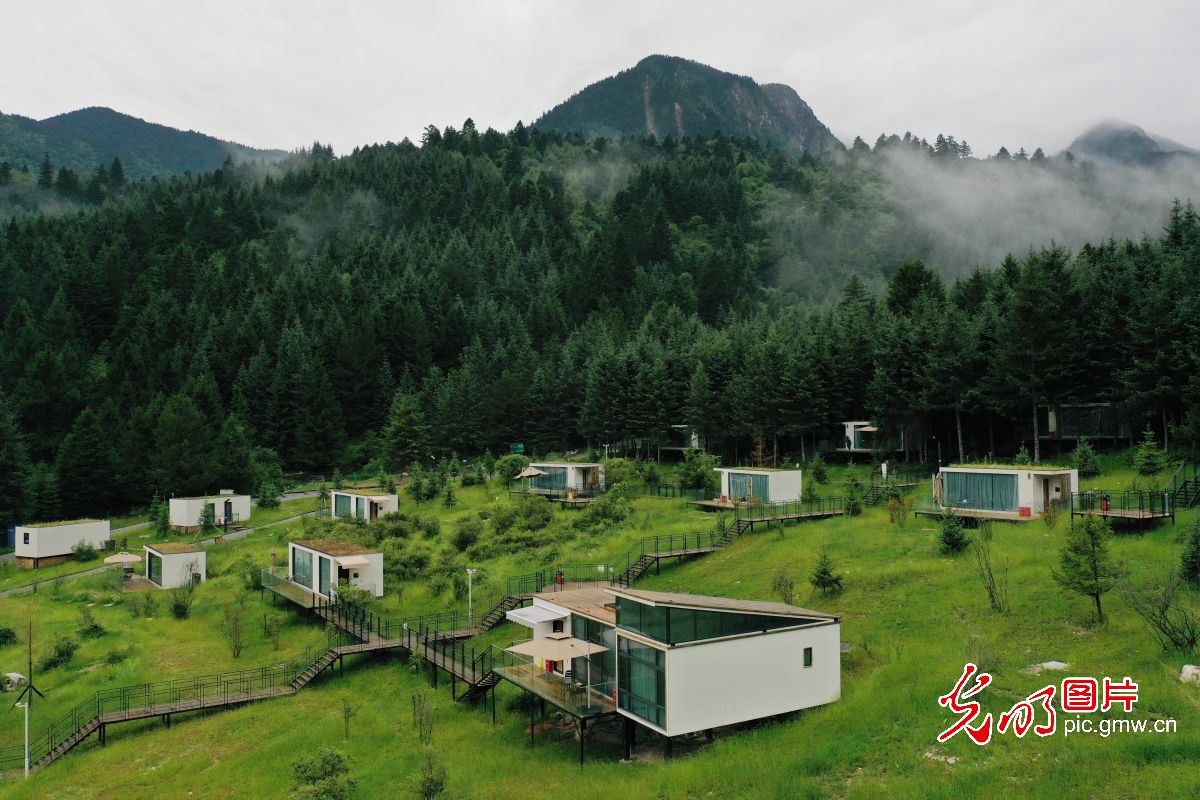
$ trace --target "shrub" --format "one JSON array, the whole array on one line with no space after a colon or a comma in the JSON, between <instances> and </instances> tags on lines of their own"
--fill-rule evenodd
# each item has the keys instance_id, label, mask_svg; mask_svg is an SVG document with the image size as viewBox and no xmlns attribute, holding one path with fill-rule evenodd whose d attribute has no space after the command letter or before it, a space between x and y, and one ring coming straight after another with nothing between
<instances>
[{"instance_id":1,"label":"shrub","mask_svg":"<svg viewBox=\"0 0 1200 800\"><path fill-rule=\"evenodd\" d=\"M786 573L781 571L775 575L772 584L772 590L780 597L781 601L787 604L793 604L795 597L795 582L793 578Z\"/></svg>"},{"instance_id":2,"label":"shrub","mask_svg":"<svg viewBox=\"0 0 1200 800\"><path fill-rule=\"evenodd\" d=\"M117 665L123 663L129 657L129 653L125 650L110 650L105 657L105 663L109 665Z\"/></svg>"},{"instance_id":3,"label":"shrub","mask_svg":"<svg viewBox=\"0 0 1200 800\"><path fill-rule=\"evenodd\" d=\"M658 486L661 482L661 476L656 466L653 462L647 462L645 466L641 471L642 481L649 486Z\"/></svg>"},{"instance_id":4,"label":"shrub","mask_svg":"<svg viewBox=\"0 0 1200 800\"><path fill-rule=\"evenodd\" d=\"M194 601L194 584L190 583L186 585L170 589L168 596L168 606L173 616L178 619L187 619L190 615L190 610Z\"/></svg>"},{"instance_id":5,"label":"shrub","mask_svg":"<svg viewBox=\"0 0 1200 800\"><path fill-rule=\"evenodd\" d=\"M523 455L517 454L509 454L498 459L495 463L494 469L496 474L500 478L506 483L511 481L530 464L530 459Z\"/></svg>"},{"instance_id":6,"label":"shrub","mask_svg":"<svg viewBox=\"0 0 1200 800\"><path fill-rule=\"evenodd\" d=\"M11 627L0 627L0 647L8 646L16 644L18 640L16 632Z\"/></svg>"},{"instance_id":7,"label":"shrub","mask_svg":"<svg viewBox=\"0 0 1200 800\"><path fill-rule=\"evenodd\" d=\"M720 465L717 456L695 449L689 449L684 452L684 459L675 472L680 488L706 490L713 493L717 487L717 474L713 470Z\"/></svg>"},{"instance_id":8,"label":"shrub","mask_svg":"<svg viewBox=\"0 0 1200 800\"><path fill-rule=\"evenodd\" d=\"M435 800L444 794L448 780L448 774L446 769L432 749L427 749L422 757L421 766L414 789L417 796L425 800Z\"/></svg>"},{"instance_id":9,"label":"shrub","mask_svg":"<svg viewBox=\"0 0 1200 800\"><path fill-rule=\"evenodd\" d=\"M808 477L820 484L829 484L829 477L826 464L821 454L818 452L808 464Z\"/></svg>"},{"instance_id":10,"label":"shrub","mask_svg":"<svg viewBox=\"0 0 1200 800\"><path fill-rule=\"evenodd\" d=\"M954 555L963 551L969 545L969 540L966 534L961 520L954 513L947 512L942 515L939 525L939 548L941 553L947 555Z\"/></svg>"},{"instance_id":11,"label":"shrub","mask_svg":"<svg viewBox=\"0 0 1200 800\"><path fill-rule=\"evenodd\" d=\"M477 517L467 517L458 521L452 539L453 546L461 552L466 550L478 541L484 529L484 522Z\"/></svg>"},{"instance_id":12,"label":"shrub","mask_svg":"<svg viewBox=\"0 0 1200 800\"><path fill-rule=\"evenodd\" d=\"M1200 620L1188 607L1183 600L1181 590L1182 582L1179 576L1171 575L1140 586L1126 585L1122 592L1123 598L1133 611L1138 614L1148 626L1162 647L1168 650L1174 648L1184 651L1193 651L1200 642Z\"/></svg>"},{"instance_id":13,"label":"shrub","mask_svg":"<svg viewBox=\"0 0 1200 800\"><path fill-rule=\"evenodd\" d=\"M1101 473L1099 460L1094 447L1085 439L1080 439L1071 456L1071 465L1078 471L1079 477L1098 477Z\"/></svg>"},{"instance_id":14,"label":"shrub","mask_svg":"<svg viewBox=\"0 0 1200 800\"><path fill-rule=\"evenodd\" d=\"M265 481L259 486L258 506L264 508L271 509L280 508L282 497L282 493L278 484L273 481Z\"/></svg>"},{"instance_id":15,"label":"shrub","mask_svg":"<svg viewBox=\"0 0 1200 800\"><path fill-rule=\"evenodd\" d=\"M96 621L90 608L86 606L80 606L81 620L81 625L77 632L82 637L86 639L98 638L106 634L105 628Z\"/></svg>"},{"instance_id":16,"label":"shrub","mask_svg":"<svg viewBox=\"0 0 1200 800\"><path fill-rule=\"evenodd\" d=\"M78 641L70 637L64 636L56 640L50 652L43 656L38 665L40 670L49 670L69 662L80 646Z\"/></svg>"},{"instance_id":17,"label":"shrub","mask_svg":"<svg viewBox=\"0 0 1200 800\"><path fill-rule=\"evenodd\" d=\"M631 512L624 490L624 484L618 484L609 491L586 505L575 522L575 526L580 529L599 528L606 528L618 525L625 521Z\"/></svg>"},{"instance_id":18,"label":"shrub","mask_svg":"<svg viewBox=\"0 0 1200 800\"><path fill-rule=\"evenodd\" d=\"M1197 517L1192 523L1186 534L1184 549L1181 558L1181 565L1180 574L1183 579L1194 588L1200 588L1200 517Z\"/></svg>"},{"instance_id":19,"label":"shrub","mask_svg":"<svg viewBox=\"0 0 1200 800\"><path fill-rule=\"evenodd\" d=\"M345 754L323 745L315 755L303 757L294 762L292 769L295 782L290 795L293 800L348 800L355 782L348 778L349 762Z\"/></svg>"},{"instance_id":20,"label":"shrub","mask_svg":"<svg viewBox=\"0 0 1200 800\"><path fill-rule=\"evenodd\" d=\"M72 548L73 557L77 561L84 562L94 560L98 554L97 548L89 542L81 541Z\"/></svg>"},{"instance_id":21,"label":"shrub","mask_svg":"<svg viewBox=\"0 0 1200 800\"><path fill-rule=\"evenodd\" d=\"M630 484L637 476L637 468L633 462L624 458L610 458L603 461L606 486L614 486L620 484Z\"/></svg>"},{"instance_id":22,"label":"shrub","mask_svg":"<svg viewBox=\"0 0 1200 800\"><path fill-rule=\"evenodd\" d=\"M1032 465L1032 458L1023 442L1013 459L1013 464L1019 466L1027 466Z\"/></svg>"},{"instance_id":23,"label":"shrub","mask_svg":"<svg viewBox=\"0 0 1200 800\"><path fill-rule=\"evenodd\" d=\"M810 503L815 502L819 500L819 496L815 488L815 481L810 480L804 482L802 497L803 502Z\"/></svg>"},{"instance_id":24,"label":"shrub","mask_svg":"<svg viewBox=\"0 0 1200 800\"><path fill-rule=\"evenodd\" d=\"M845 499L845 506L846 514L850 516L856 516L862 513L862 483L859 479L852 464L848 469L846 474L844 483Z\"/></svg>"}]
</instances>

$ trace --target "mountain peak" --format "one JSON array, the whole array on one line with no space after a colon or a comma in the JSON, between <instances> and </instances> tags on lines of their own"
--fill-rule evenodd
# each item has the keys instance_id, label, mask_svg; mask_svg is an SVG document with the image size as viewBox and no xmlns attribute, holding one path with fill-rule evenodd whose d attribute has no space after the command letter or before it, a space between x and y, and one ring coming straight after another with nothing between
<instances>
[{"instance_id":1,"label":"mountain peak","mask_svg":"<svg viewBox=\"0 0 1200 800\"><path fill-rule=\"evenodd\" d=\"M790 152L808 152L819 155L843 149L842 145L793 89L783 84L759 84L749 77L733 74L686 58L654 53L639 60L636 65L587 87L545 114L533 124L544 129L568 132L580 131L590 136L650 135L660 137L706 136L717 130L731 136L755 138L771 142Z\"/></svg>"},{"instance_id":2,"label":"mountain peak","mask_svg":"<svg viewBox=\"0 0 1200 800\"><path fill-rule=\"evenodd\" d=\"M1087 158L1101 164L1114 165L1151 165L1161 163L1177 156L1189 157L1199 155L1197 151L1166 138L1149 133L1138 125L1122 120L1111 118L1098 122L1074 139L1066 149L1076 156Z\"/></svg>"}]
</instances>

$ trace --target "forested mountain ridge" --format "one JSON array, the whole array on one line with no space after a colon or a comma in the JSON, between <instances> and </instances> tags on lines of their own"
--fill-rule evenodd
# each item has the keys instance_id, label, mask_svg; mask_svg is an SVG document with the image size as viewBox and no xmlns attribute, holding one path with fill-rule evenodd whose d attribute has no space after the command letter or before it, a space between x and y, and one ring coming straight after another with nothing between
<instances>
[{"instance_id":1,"label":"forested mountain ridge","mask_svg":"<svg viewBox=\"0 0 1200 800\"><path fill-rule=\"evenodd\" d=\"M264 463L317 472L501 449L518 440L539 454L597 442L654 441L680 421L699 429L714 449L734 455L761 435L792 451L837 420L870 418L921 443L935 431L948 443L961 422L967 451L980 454L997 447L986 436L994 421L1025 425L1036 402L1112 400L1184 443L1195 444L1200 426L1195 354L1200 352L1200 220L1191 206L1163 204L1164 233L1144 240L1034 251L951 283L917 261L887 262L877 294L852 274L831 304L816 306L784 284L786 238L776 231L782 196L797 225L832 224L877 201L878 153L857 153L844 166L793 158L754 141L721 137L658 142L644 137L592 142L542 131L478 132L468 120L462 130L429 128L420 146L406 142L364 148L343 158L317 146L277 174L233 164L200 176L135 184L81 214L19 217L0 229L0 451L0 515L7 519L102 513L144 503L153 495L252 486ZM830 259L866 252L829 240ZM904 249L899 226L888 248Z\"/></svg>"},{"instance_id":2,"label":"forested mountain ridge","mask_svg":"<svg viewBox=\"0 0 1200 800\"><path fill-rule=\"evenodd\" d=\"M534 127L566 133L581 132L589 136L651 135L661 139L668 137L708 136L717 131L730 136L755 138L796 154L807 152L818 156L844 150L843 146L792 88L782 84L758 84L748 77L731 74L690 60L654 54L639 61L637 65L587 87L549 111L534 123Z\"/></svg>"},{"instance_id":3,"label":"forested mountain ridge","mask_svg":"<svg viewBox=\"0 0 1200 800\"><path fill-rule=\"evenodd\" d=\"M195 131L184 131L150 122L103 107L89 107L51 117L40 121L13 114L0 114L0 161L7 161L15 171L27 167L35 172L46 156L57 166L70 168L77 173L89 173L99 164L109 165L115 157L121 161L127 177L132 179L206 172L220 167L227 157L237 163L251 160L274 161L286 156L284 151L259 149L221 140Z\"/></svg>"},{"instance_id":4,"label":"forested mountain ridge","mask_svg":"<svg viewBox=\"0 0 1200 800\"><path fill-rule=\"evenodd\" d=\"M1113 164L1149 166L1167 166L1180 159L1192 161L1200 160L1200 152L1168 139L1150 134L1139 126L1119 121L1109 121L1095 125L1074 139L1064 152L1078 158L1086 158L1105 165Z\"/></svg>"}]
</instances>

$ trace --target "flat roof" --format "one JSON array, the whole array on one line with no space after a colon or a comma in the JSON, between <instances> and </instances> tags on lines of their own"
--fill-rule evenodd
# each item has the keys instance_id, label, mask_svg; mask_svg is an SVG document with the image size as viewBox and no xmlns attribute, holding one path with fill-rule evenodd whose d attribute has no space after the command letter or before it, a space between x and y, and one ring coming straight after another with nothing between
<instances>
[{"instance_id":1,"label":"flat roof","mask_svg":"<svg viewBox=\"0 0 1200 800\"><path fill-rule=\"evenodd\" d=\"M185 500L193 500L200 499L204 500L213 499L229 499L245 497L251 497L247 494L217 494L213 495L194 496L170 498L170 499Z\"/></svg>"},{"instance_id":2,"label":"flat roof","mask_svg":"<svg viewBox=\"0 0 1200 800\"><path fill-rule=\"evenodd\" d=\"M756 467L718 467L713 470L727 472L733 471L740 472L759 472L763 473L786 472L802 472L802 468Z\"/></svg>"},{"instance_id":3,"label":"flat roof","mask_svg":"<svg viewBox=\"0 0 1200 800\"><path fill-rule=\"evenodd\" d=\"M339 539L308 539L304 540L294 540L290 543L333 557L352 555L373 554L381 551L356 543Z\"/></svg>"},{"instance_id":4,"label":"flat roof","mask_svg":"<svg viewBox=\"0 0 1200 800\"><path fill-rule=\"evenodd\" d=\"M603 466L598 463L584 462L549 461L539 461L535 462L530 462L529 466L545 466L568 467L598 467Z\"/></svg>"},{"instance_id":5,"label":"flat roof","mask_svg":"<svg viewBox=\"0 0 1200 800\"><path fill-rule=\"evenodd\" d=\"M165 542L161 543L149 544L144 545L145 548L163 555L194 553L202 552L202 548L194 544L181 542Z\"/></svg>"},{"instance_id":6,"label":"flat roof","mask_svg":"<svg viewBox=\"0 0 1200 800\"><path fill-rule=\"evenodd\" d=\"M1043 472L1070 472L1074 468L1052 464L1030 465L975 464L954 464L939 468L943 471L973 470L980 471L1000 471L1009 472L1020 471Z\"/></svg>"},{"instance_id":7,"label":"flat roof","mask_svg":"<svg viewBox=\"0 0 1200 800\"><path fill-rule=\"evenodd\" d=\"M723 597L619 588L610 588L603 590L608 594L620 597L628 597L653 606L667 606L777 616L814 618L822 620L838 620L837 616L792 605L779 602L736 599Z\"/></svg>"},{"instance_id":8,"label":"flat roof","mask_svg":"<svg viewBox=\"0 0 1200 800\"><path fill-rule=\"evenodd\" d=\"M44 528L103 522L107 521L89 518L81 518L72 520L56 521L33 523L28 523L17 527L25 528Z\"/></svg>"},{"instance_id":9,"label":"flat roof","mask_svg":"<svg viewBox=\"0 0 1200 800\"><path fill-rule=\"evenodd\" d=\"M384 494L377 492L369 492L365 490L347 489L331 489L330 494L341 494L365 497L374 500L399 498L397 494Z\"/></svg>"},{"instance_id":10,"label":"flat roof","mask_svg":"<svg viewBox=\"0 0 1200 800\"><path fill-rule=\"evenodd\" d=\"M532 597L560 606L570 611L613 626L617 623L615 609L610 607L614 599L605 588L584 588L536 593Z\"/></svg>"}]
</instances>

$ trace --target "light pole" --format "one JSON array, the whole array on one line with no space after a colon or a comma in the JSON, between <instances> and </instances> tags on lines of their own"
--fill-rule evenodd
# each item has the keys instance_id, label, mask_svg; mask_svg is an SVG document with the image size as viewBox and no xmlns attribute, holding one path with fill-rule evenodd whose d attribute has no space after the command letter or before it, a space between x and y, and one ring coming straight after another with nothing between
<instances>
[{"instance_id":1,"label":"light pole","mask_svg":"<svg viewBox=\"0 0 1200 800\"><path fill-rule=\"evenodd\" d=\"M15 707L24 708L24 776L27 780L29 776L30 766L29 731L30 717L29 700L15 703Z\"/></svg>"},{"instance_id":2,"label":"light pole","mask_svg":"<svg viewBox=\"0 0 1200 800\"><path fill-rule=\"evenodd\" d=\"M468 577L468 628L471 628L473 624L473 575L478 571L477 568L467 568L466 570Z\"/></svg>"}]
</instances>

